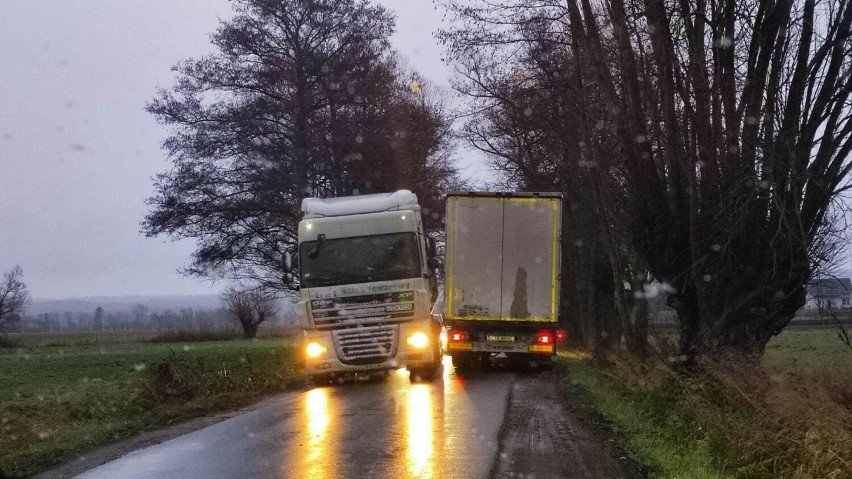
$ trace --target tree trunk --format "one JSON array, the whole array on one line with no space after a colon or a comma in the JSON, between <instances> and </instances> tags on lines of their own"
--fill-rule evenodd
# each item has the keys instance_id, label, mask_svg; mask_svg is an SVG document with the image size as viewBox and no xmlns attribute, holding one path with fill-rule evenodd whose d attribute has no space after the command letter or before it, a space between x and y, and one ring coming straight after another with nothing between
<instances>
[{"instance_id":1,"label":"tree trunk","mask_svg":"<svg viewBox=\"0 0 852 479\"><path fill-rule=\"evenodd\" d=\"M254 339L257 335L258 325L251 322L246 321L241 323L243 330L245 339Z\"/></svg>"}]
</instances>

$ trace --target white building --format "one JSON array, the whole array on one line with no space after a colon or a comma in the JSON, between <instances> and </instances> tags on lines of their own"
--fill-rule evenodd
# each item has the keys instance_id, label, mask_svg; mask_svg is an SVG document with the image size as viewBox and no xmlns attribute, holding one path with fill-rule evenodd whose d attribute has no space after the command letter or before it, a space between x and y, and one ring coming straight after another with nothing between
<instances>
[{"instance_id":1,"label":"white building","mask_svg":"<svg viewBox=\"0 0 852 479\"><path fill-rule=\"evenodd\" d=\"M805 309L810 311L827 310L839 310L852 308L852 281L848 278L830 278L814 280L807 288L807 297Z\"/></svg>"}]
</instances>

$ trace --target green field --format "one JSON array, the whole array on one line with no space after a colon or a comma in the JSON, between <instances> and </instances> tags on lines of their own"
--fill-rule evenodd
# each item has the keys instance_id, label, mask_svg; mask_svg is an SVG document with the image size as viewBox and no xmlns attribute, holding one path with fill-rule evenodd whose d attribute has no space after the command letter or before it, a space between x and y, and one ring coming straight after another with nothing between
<instances>
[{"instance_id":1,"label":"green field","mask_svg":"<svg viewBox=\"0 0 852 479\"><path fill-rule=\"evenodd\" d=\"M0 349L0 477L23 476L78 455L94 447L121 439L143 430L159 428L173 422L214 411L226 410L250 403L263 395L281 391L303 379L294 361L292 340L282 338L197 342L171 342L166 344L151 342L151 335L114 334L40 335L14 337L14 347Z\"/></svg>"},{"instance_id":2,"label":"green field","mask_svg":"<svg viewBox=\"0 0 852 479\"><path fill-rule=\"evenodd\" d=\"M839 340L835 329L789 329L769 343L761 365L739 363L709 364L696 371L677 371L663 358L653 358L643 364L622 356L600 365L579 352L561 353L559 367L563 389L570 403L593 420L600 419L634 460L645 467L647 476L669 478L706 478L729 477L756 478L806 478L817 477L852 478L852 354L852 350Z\"/></svg>"}]
</instances>

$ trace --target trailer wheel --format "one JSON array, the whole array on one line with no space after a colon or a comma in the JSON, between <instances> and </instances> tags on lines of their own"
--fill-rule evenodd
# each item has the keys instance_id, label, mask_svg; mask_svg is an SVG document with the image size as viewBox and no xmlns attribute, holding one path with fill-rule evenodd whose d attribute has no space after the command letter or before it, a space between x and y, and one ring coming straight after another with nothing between
<instances>
[{"instance_id":1,"label":"trailer wheel","mask_svg":"<svg viewBox=\"0 0 852 479\"><path fill-rule=\"evenodd\" d=\"M547 360L543 360L542 362L538 363L539 368L543 370L547 370L548 371L553 369L555 364L555 357L550 356Z\"/></svg>"},{"instance_id":2,"label":"trailer wheel","mask_svg":"<svg viewBox=\"0 0 852 479\"><path fill-rule=\"evenodd\" d=\"M472 370L478 364L478 358L475 354L469 353L457 353L452 355L451 356L453 365L456 371L456 373L462 375Z\"/></svg>"}]
</instances>

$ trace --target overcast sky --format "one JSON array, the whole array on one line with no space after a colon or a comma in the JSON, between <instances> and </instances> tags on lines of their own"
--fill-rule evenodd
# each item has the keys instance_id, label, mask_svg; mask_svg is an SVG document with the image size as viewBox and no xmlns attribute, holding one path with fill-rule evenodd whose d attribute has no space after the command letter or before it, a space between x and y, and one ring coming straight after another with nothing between
<instances>
[{"instance_id":1,"label":"overcast sky","mask_svg":"<svg viewBox=\"0 0 852 479\"><path fill-rule=\"evenodd\" d=\"M231 11L226 0L81 0L75 1L5 0L0 18L0 141L0 271L21 264L32 295L38 298L139 294L201 294L219 291L204 281L180 276L175 270L185 264L194 244L139 236L139 224L146 211L145 199L152 193L151 177L169 166L158 146L168 132L142 109L153 96L157 86L170 86L175 78L169 68L179 60L212 52L207 36ZM450 70L440 62L441 49L431 33L440 26L441 15L428 0L384 0L380 2L397 13L397 33L393 38L394 47L410 60L410 65L438 82L447 83ZM467 157L467 176L475 176L485 169Z\"/></svg>"}]
</instances>

